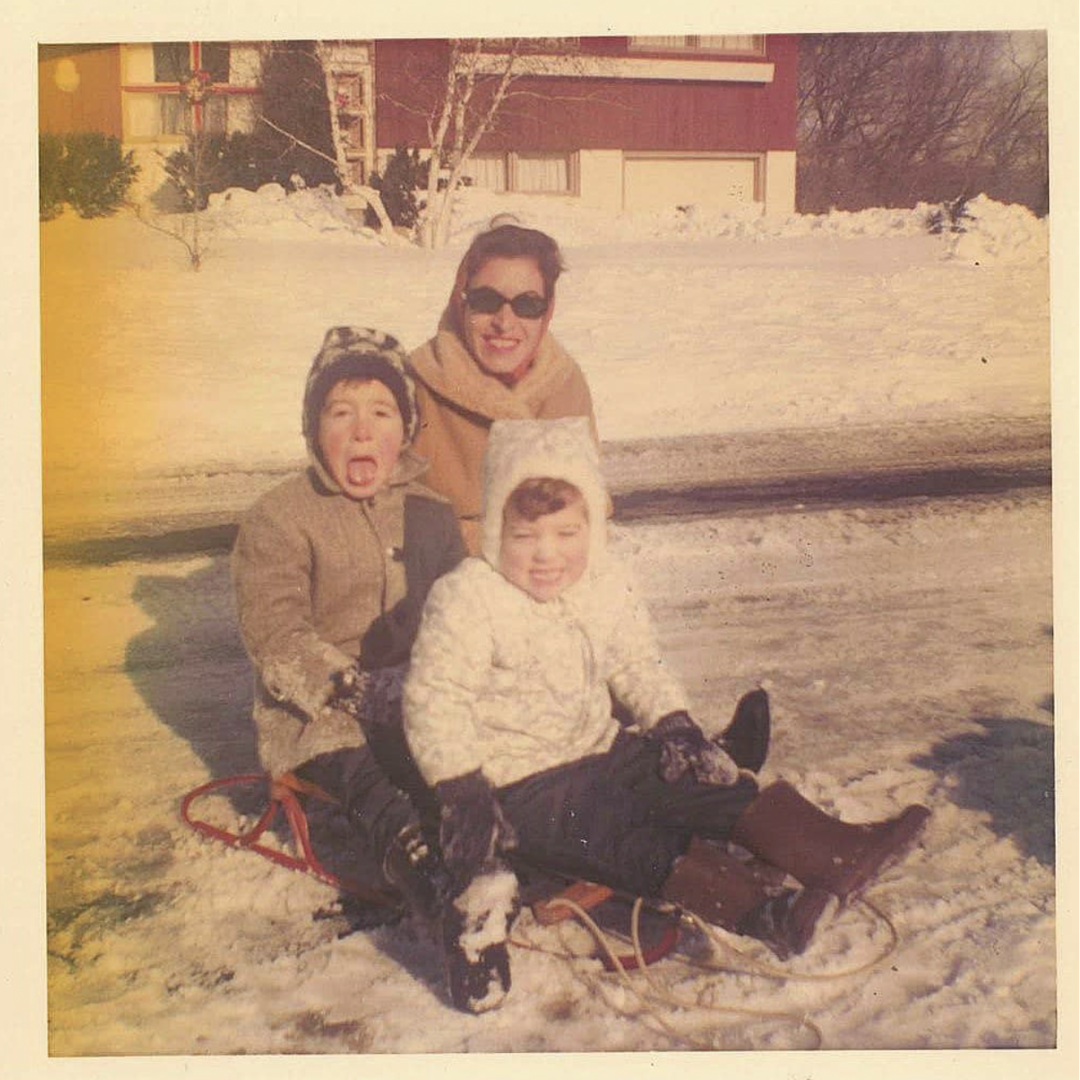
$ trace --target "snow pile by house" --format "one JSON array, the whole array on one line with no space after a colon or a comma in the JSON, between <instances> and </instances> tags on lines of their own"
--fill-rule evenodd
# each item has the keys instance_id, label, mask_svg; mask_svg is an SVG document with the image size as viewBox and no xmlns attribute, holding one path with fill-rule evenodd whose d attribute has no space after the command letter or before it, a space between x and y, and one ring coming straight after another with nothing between
<instances>
[{"instance_id":1,"label":"snow pile by house","mask_svg":"<svg viewBox=\"0 0 1080 1080\"><path fill-rule=\"evenodd\" d=\"M555 234L564 245L719 239L762 241L805 238L842 240L911 238L926 235L934 206L923 202L912 208L874 208L858 211L833 210L826 214L798 214L765 216L757 203L721 211L690 205L653 213L614 213L583 207L573 197L512 195L477 190L462 192L455 204L454 245L463 245L496 214L514 213L524 224L542 228ZM1046 258L1049 221L1040 219L1023 206L1000 204L981 194L967 204L971 215L963 221L965 233L952 235L942 245L944 257L970 258L979 251L986 260L1028 261Z\"/></svg>"},{"instance_id":2,"label":"snow pile by house","mask_svg":"<svg viewBox=\"0 0 1080 1080\"><path fill-rule=\"evenodd\" d=\"M689 204L659 212L617 214L584 206L572 196L528 196L466 189L454 199L451 247L462 247L497 214L512 214L524 224L533 224L556 234L564 245L631 242L720 239L763 241L800 238L857 239L909 238L926 234L934 206L923 202L912 208L875 208L852 212L835 210L825 214L764 215L757 203L722 211ZM206 216L210 223L234 234L255 237L302 237L316 234L321 238L383 243L377 231L363 225L327 185L288 192L278 184L266 184L256 192L235 188L211 195ZM1000 204L982 194L968 203L968 215L961 220L963 232L942 234L942 257L971 261L1026 261L1046 258L1048 226L1023 206Z\"/></svg>"},{"instance_id":3,"label":"snow pile by house","mask_svg":"<svg viewBox=\"0 0 1080 1080\"><path fill-rule=\"evenodd\" d=\"M983 195L979 195L966 204L966 216L962 221L963 231L948 234L946 247L949 257L975 264L981 264L993 260L1003 262L1017 262L1045 260L1048 254L1048 232L1047 221L1038 219L1027 207L997 203Z\"/></svg>"},{"instance_id":4,"label":"snow pile by house","mask_svg":"<svg viewBox=\"0 0 1080 1080\"><path fill-rule=\"evenodd\" d=\"M206 218L211 224L237 235L265 237L296 238L317 234L320 239L329 238L348 241L359 240L378 243L380 239L375 231L363 225L350 214L343 201L327 186L300 189L288 194L280 184L270 183L253 192L242 188L232 188L210 195Z\"/></svg>"}]
</instances>

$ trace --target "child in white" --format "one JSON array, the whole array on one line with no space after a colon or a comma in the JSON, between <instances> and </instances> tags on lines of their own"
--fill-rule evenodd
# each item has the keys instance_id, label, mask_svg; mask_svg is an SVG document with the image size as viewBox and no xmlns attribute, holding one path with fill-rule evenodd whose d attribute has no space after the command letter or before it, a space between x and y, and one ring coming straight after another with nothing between
<instances>
[{"instance_id":1,"label":"child in white","mask_svg":"<svg viewBox=\"0 0 1080 1080\"><path fill-rule=\"evenodd\" d=\"M839 838L826 837L818 864L801 861L785 833L793 820L825 819L831 827L854 829L824 816L781 782L759 796L757 782L689 717L686 692L661 658L646 609L626 568L606 549L607 500L587 420L495 421L484 460L481 558L469 558L431 587L403 695L405 730L417 766L442 803L441 847L452 884L443 924L452 998L473 1012L496 1005L510 985L505 939L484 909L508 878L505 854L643 895L665 896L719 925L758 937L783 958L804 950L831 891L845 895L868 880L896 845L892 822L860 832L857 878L842 877L835 857ZM721 845L729 838L795 874L810 888L769 888ZM630 732L612 716L614 698L640 730ZM503 886L499 918L512 917ZM458 947L471 936L484 947Z\"/></svg>"}]
</instances>

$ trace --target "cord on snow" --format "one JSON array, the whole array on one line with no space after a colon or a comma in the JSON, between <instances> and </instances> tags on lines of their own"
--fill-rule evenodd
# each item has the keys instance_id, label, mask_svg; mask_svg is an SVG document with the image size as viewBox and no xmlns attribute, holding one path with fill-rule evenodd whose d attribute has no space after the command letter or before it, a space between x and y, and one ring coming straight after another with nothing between
<instances>
[{"instance_id":1,"label":"cord on snow","mask_svg":"<svg viewBox=\"0 0 1080 1080\"><path fill-rule=\"evenodd\" d=\"M682 1043L696 1049L714 1050L718 1048L714 1040L706 1041L692 1034L680 1031L659 1012L657 1006L663 1004L682 1010L696 1010L723 1015L743 1016L755 1020L775 1020L792 1024L810 1034L813 1043L803 1049L819 1049L823 1043L822 1032L808 1017L791 1012L743 1008L732 1006L708 1006L681 998L656 985L645 961L640 938L640 918L643 902L639 897L634 902L631 919L631 941L639 971L643 975L649 991L644 992L636 986L610 944L609 936L581 906L564 897L555 897L549 903L569 908L580 922L589 930L607 959L610 968L663 1031ZM849 978L874 968L895 952L899 938L895 925L886 913L865 898L856 901L889 930L889 941L875 956L860 965L836 972L814 973L792 971L761 962L733 945L722 932L691 913L683 913L708 938L727 952L738 957L748 973L786 981L825 982ZM515 946L540 951L547 951L566 960L574 959L569 953L555 953L516 939L510 939ZM687 966L717 971L728 970L717 965L680 957Z\"/></svg>"}]
</instances>

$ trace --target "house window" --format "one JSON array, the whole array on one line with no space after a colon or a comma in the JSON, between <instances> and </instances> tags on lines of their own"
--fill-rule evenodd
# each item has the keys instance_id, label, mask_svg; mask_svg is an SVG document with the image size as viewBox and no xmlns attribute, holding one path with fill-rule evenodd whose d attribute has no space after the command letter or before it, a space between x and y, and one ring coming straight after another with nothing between
<instances>
[{"instance_id":1,"label":"house window","mask_svg":"<svg viewBox=\"0 0 1080 1080\"><path fill-rule=\"evenodd\" d=\"M576 188L575 167L577 155L566 153L529 153L508 152L495 154L478 154L470 158L465 171L474 186L498 192L573 194Z\"/></svg>"},{"instance_id":2,"label":"house window","mask_svg":"<svg viewBox=\"0 0 1080 1080\"><path fill-rule=\"evenodd\" d=\"M513 154L512 159L512 186L514 191L534 193L560 193L565 194L571 192L570 162L568 155L522 154Z\"/></svg>"},{"instance_id":3,"label":"house window","mask_svg":"<svg viewBox=\"0 0 1080 1080\"><path fill-rule=\"evenodd\" d=\"M177 83L182 81L192 72L196 59L190 42L154 42L153 47L154 81L158 83ZM209 73L213 83L229 83L230 47L229 42L198 42L198 66Z\"/></svg>"},{"instance_id":4,"label":"house window","mask_svg":"<svg viewBox=\"0 0 1080 1080\"><path fill-rule=\"evenodd\" d=\"M507 191L507 180L506 155L501 154L495 155L473 155L466 166L465 174L471 181L473 186L487 190L502 192Z\"/></svg>"},{"instance_id":5,"label":"house window","mask_svg":"<svg viewBox=\"0 0 1080 1080\"><path fill-rule=\"evenodd\" d=\"M185 135L190 133L192 109L178 89L196 68L207 72L212 84L227 84L229 79L230 45L226 42L206 42L195 45L187 42L154 42L153 47L154 83L171 84L169 90L158 95L158 135ZM210 133L225 133L228 123L228 101L224 95L208 94L201 103L202 131Z\"/></svg>"},{"instance_id":6,"label":"house window","mask_svg":"<svg viewBox=\"0 0 1080 1080\"><path fill-rule=\"evenodd\" d=\"M715 54L764 56L765 52L765 35L686 35L682 36L638 36L629 38L630 50L653 51L706 52Z\"/></svg>"},{"instance_id":7,"label":"house window","mask_svg":"<svg viewBox=\"0 0 1080 1080\"><path fill-rule=\"evenodd\" d=\"M171 42L161 43L153 43L154 83L179 83L190 70L190 47L188 42Z\"/></svg>"}]
</instances>

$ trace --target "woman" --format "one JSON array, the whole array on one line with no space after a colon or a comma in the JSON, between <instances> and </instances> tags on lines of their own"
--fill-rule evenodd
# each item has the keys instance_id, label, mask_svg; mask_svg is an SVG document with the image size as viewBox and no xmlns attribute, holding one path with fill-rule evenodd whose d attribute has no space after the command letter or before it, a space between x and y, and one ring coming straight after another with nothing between
<instances>
[{"instance_id":1,"label":"woman","mask_svg":"<svg viewBox=\"0 0 1080 1080\"><path fill-rule=\"evenodd\" d=\"M423 423L414 448L431 463L425 482L452 502L469 552L478 554L481 462L492 420L587 416L596 438L596 424L589 387L579 367L548 331L555 305L555 285L564 265L556 242L542 231L503 223L476 235L458 268L453 289L435 336L409 357Z\"/></svg>"}]
</instances>

